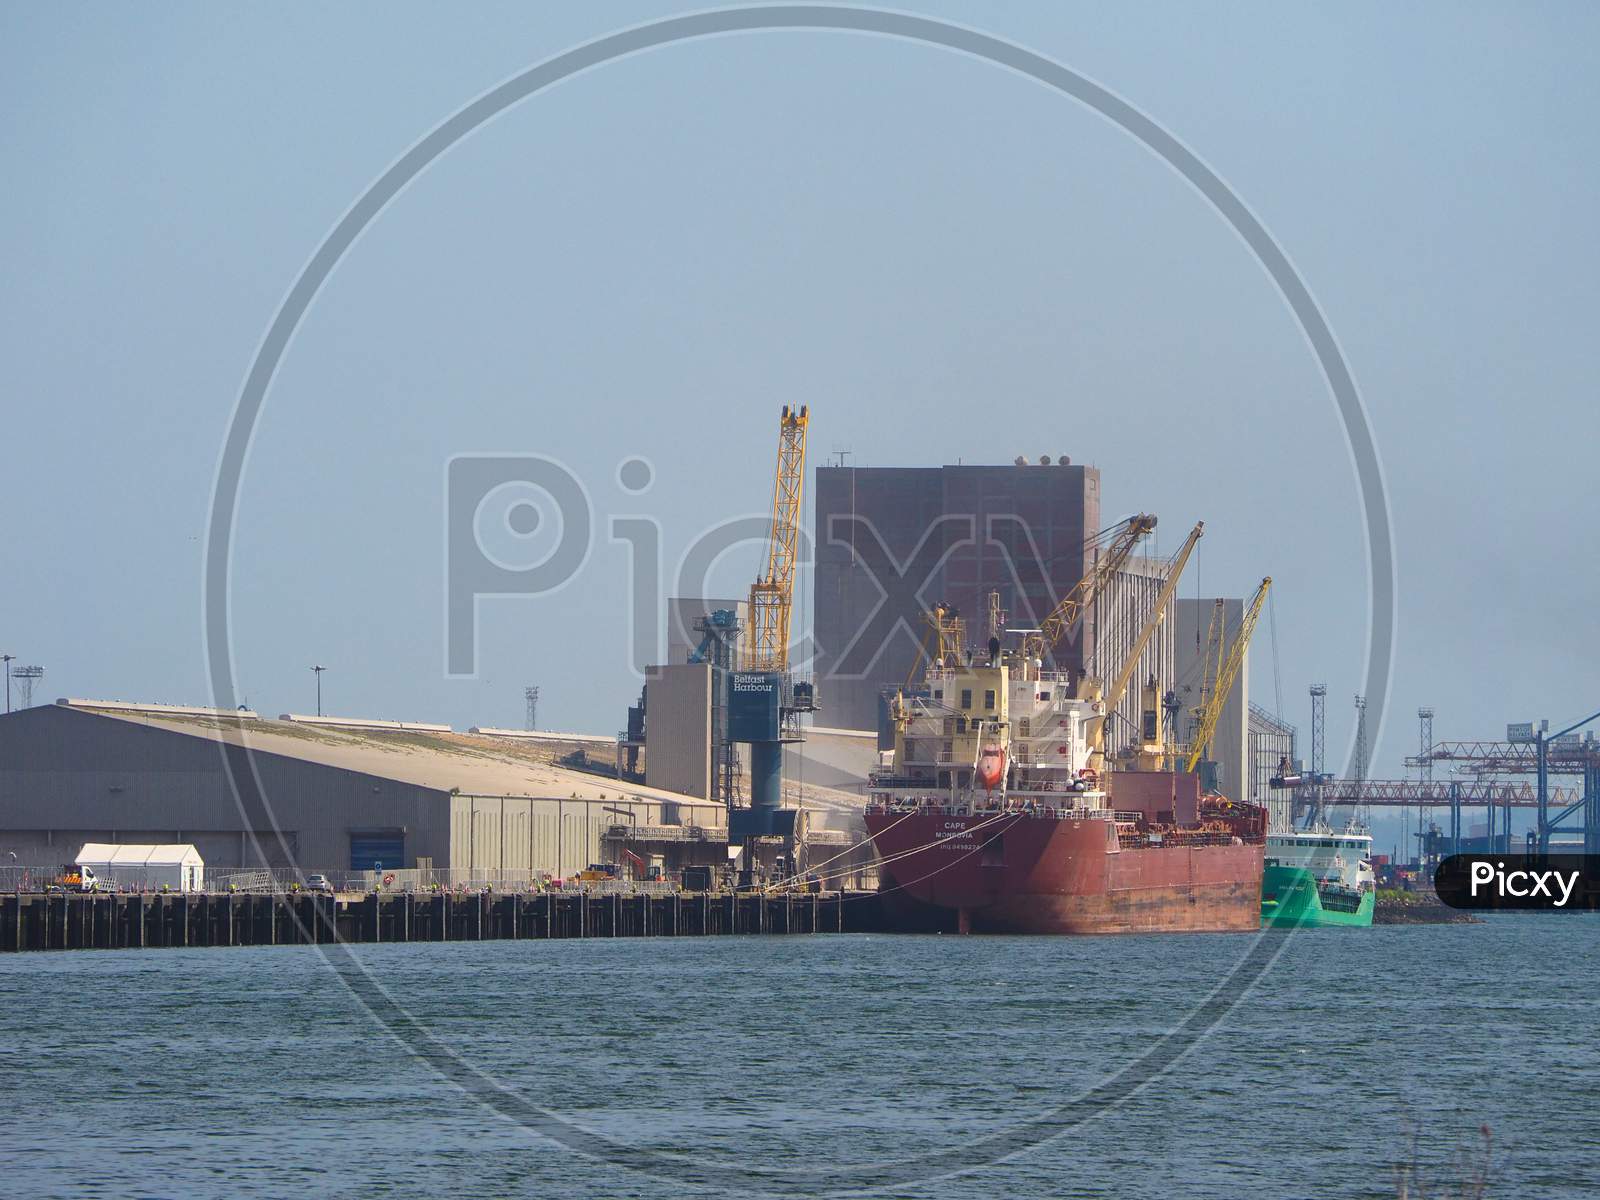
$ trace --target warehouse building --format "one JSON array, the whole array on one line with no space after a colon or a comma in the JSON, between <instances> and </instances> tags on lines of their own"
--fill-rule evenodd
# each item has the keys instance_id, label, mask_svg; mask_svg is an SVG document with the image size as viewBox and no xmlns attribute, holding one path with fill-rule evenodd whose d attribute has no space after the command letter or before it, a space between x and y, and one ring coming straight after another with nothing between
<instances>
[{"instance_id":1,"label":"warehouse building","mask_svg":"<svg viewBox=\"0 0 1600 1200\"><path fill-rule=\"evenodd\" d=\"M251 712L67 699L0 717L0 857L37 865L71 862L84 843L185 843L195 846L209 871L232 867L296 867L308 871L432 868L545 872L562 877L594 863L648 863L668 869L726 863L726 818L721 804L561 767L554 761L564 748L542 740L455 733L443 726L311 718L263 719Z\"/></svg>"}]
</instances>

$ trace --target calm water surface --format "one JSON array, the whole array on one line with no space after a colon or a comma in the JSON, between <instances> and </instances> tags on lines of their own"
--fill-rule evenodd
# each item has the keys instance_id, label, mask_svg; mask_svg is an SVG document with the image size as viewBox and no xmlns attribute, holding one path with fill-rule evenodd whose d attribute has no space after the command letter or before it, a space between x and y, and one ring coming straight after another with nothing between
<instances>
[{"instance_id":1,"label":"calm water surface","mask_svg":"<svg viewBox=\"0 0 1600 1200\"><path fill-rule=\"evenodd\" d=\"M354 951L396 997L462 1056L543 1104L609 1136L710 1161L784 1167L876 1161L944 1150L1072 1097L1178 1023L1253 939L1206 935L1095 939L832 936L373 946ZM1281 933L1285 951L1247 999L1169 1073L1116 1109L1008 1162L875 1194L915 1197L1393 1197L1395 1164L1416 1159L1430 1181L1448 1180L1485 1123L1495 1137L1493 1196L1600 1196L1600 920L1575 915L1499 918L1485 925ZM649 1196L658 1200L729 1193L597 1162L531 1134L469 1102L381 1030L310 947L29 954L0 958L0 1194L6 1197Z\"/></svg>"}]
</instances>

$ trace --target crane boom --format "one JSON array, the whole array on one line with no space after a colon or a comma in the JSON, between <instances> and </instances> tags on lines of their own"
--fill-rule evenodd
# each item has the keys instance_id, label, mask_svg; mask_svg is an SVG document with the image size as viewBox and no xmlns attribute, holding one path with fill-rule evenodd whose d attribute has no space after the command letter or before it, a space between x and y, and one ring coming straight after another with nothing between
<instances>
[{"instance_id":1,"label":"crane boom","mask_svg":"<svg viewBox=\"0 0 1600 1200\"><path fill-rule=\"evenodd\" d=\"M804 476L808 407L782 407L777 465L775 476L766 569L752 586L749 593L750 629L746 662L749 671L787 671L796 555Z\"/></svg>"},{"instance_id":2,"label":"crane boom","mask_svg":"<svg viewBox=\"0 0 1600 1200\"><path fill-rule=\"evenodd\" d=\"M1089 732L1091 754L1103 756L1105 725L1110 713L1117 708L1145 650L1164 617L1187 561L1195 545L1203 534L1204 522L1197 522L1175 558L1147 621L1109 690L1102 693L1103 712L1095 721Z\"/></svg>"},{"instance_id":3,"label":"crane boom","mask_svg":"<svg viewBox=\"0 0 1600 1200\"><path fill-rule=\"evenodd\" d=\"M1149 514L1136 514L1125 521L1115 534L1105 552L1083 578L1042 622L1039 630L1025 634L1022 645L1022 653L1025 658L1041 658L1046 650L1052 648L1079 619L1083 611L1125 564L1138 542L1156 528L1157 518Z\"/></svg>"},{"instance_id":4,"label":"crane boom","mask_svg":"<svg viewBox=\"0 0 1600 1200\"><path fill-rule=\"evenodd\" d=\"M1271 577L1266 577L1262 581L1250 604L1243 615L1238 633L1218 673L1214 686L1201 711L1200 719L1185 768L1186 771L1194 771L1209 745L1234 682L1242 666L1244 654L1265 602L1272 582Z\"/></svg>"}]
</instances>

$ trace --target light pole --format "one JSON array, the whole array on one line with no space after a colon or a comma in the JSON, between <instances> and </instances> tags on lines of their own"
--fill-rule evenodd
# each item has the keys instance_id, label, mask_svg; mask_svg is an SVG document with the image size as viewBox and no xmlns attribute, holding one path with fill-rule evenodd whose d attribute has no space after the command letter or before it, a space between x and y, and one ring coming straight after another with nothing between
<instances>
[{"instance_id":1,"label":"light pole","mask_svg":"<svg viewBox=\"0 0 1600 1200\"><path fill-rule=\"evenodd\" d=\"M4 660L5 672L6 711L9 715L11 709L10 685L11 673L10 663L15 659L15 655L5 654L0 656Z\"/></svg>"},{"instance_id":2,"label":"light pole","mask_svg":"<svg viewBox=\"0 0 1600 1200\"><path fill-rule=\"evenodd\" d=\"M317 703L316 712L319 717L323 715L322 708L321 675L327 668L322 665L314 665L310 668L314 673L316 678L317 698Z\"/></svg>"}]
</instances>

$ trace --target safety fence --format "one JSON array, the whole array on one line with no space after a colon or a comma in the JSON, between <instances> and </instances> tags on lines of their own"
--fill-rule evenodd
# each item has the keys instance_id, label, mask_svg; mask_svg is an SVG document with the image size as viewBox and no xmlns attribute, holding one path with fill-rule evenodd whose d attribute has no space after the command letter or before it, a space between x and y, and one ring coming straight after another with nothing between
<instances>
[{"instance_id":1,"label":"safety fence","mask_svg":"<svg viewBox=\"0 0 1600 1200\"><path fill-rule=\"evenodd\" d=\"M0 892L42 892L62 875L61 866L41 866L9 864L0 867Z\"/></svg>"},{"instance_id":2,"label":"safety fence","mask_svg":"<svg viewBox=\"0 0 1600 1200\"><path fill-rule=\"evenodd\" d=\"M512 893L540 892L548 890L608 894L612 893L666 895L679 889L677 877L647 881L613 877L593 879L557 879L547 872L524 869L452 868L310 872L281 868L277 869L217 869L206 873L206 891L258 894L318 891L359 894L396 892L416 894L493 892Z\"/></svg>"}]
</instances>

